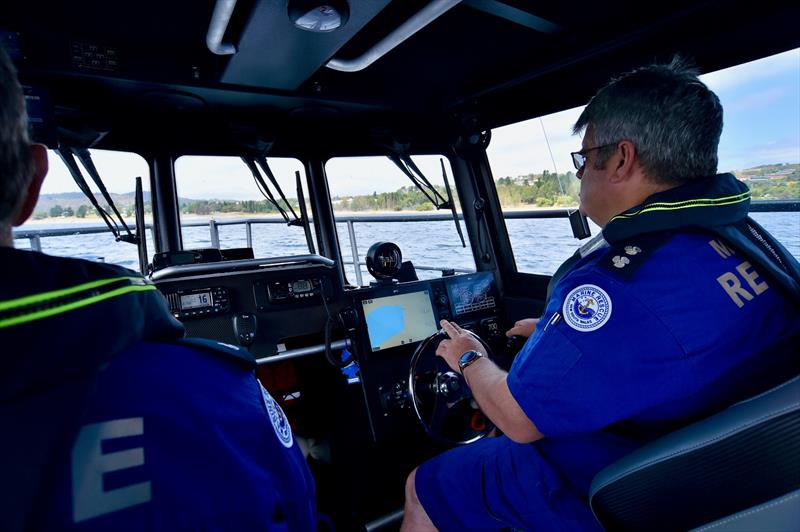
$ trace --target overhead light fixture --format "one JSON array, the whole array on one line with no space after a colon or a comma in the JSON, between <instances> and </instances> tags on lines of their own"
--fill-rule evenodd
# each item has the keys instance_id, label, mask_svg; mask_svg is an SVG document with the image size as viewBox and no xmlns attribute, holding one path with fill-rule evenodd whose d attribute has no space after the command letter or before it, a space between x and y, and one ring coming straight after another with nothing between
<instances>
[{"instance_id":1,"label":"overhead light fixture","mask_svg":"<svg viewBox=\"0 0 800 532\"><path fill-rule=\"evenodd\" d=\"M289 2L289 17L295 26L301 29L317 33L325 33L335 31L344 25L349 17L349 8L346 0L294 0Z\"/></svg>"}]
</instances>

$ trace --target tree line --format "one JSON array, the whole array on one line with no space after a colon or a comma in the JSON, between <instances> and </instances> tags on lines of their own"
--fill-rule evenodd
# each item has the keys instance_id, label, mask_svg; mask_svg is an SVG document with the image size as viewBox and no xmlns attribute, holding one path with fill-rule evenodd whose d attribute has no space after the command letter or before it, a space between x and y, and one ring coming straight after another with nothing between
<instances>
[{"instance_id":1,"label":"tree line","mask_svg":"<svg viewBox=\"0 0 800 532\"><path fill-rule=\"evenodd\" d=\"M496 180L496 187L501 204L505 207L531 207L568 206L577 205L579 185L574 173L559 174L551 173L546 170L539 174L531 174L515 177L504 177ZM435 209L425 195L414 186L405 186L395 191L343 197L339 196L334 198L335 209L345 211L427 211ZM436 186L437 191L446 198L444 187ZM458 202L457 191L453 190L454 200Z\"/></svg>"},{"instance_id":2,"label":"tree line","mask_svg":"<svg viewBox=\"0 0 800 532\"><path fill-rule=\"evenodd\" d=\"M504 208L557 207L577 206L580 183L573 172L558 174L544 170L540 173L533 173L515 177L506 176L496 180L496 189L501 204ZM414 186L404 186L395 191L348 196L337 196L333 198L334 208L338 211L429 211L435 208L425 195ZM278 214L278 209L266 200L193 200L181 199L179 211L183 214L210 215L216 213L257 214ZM800 180L793 174L782 179L752 180L747 182L752 192L752 197L757 200L794 199L800 197ZM36 218L75 216L81 218L96 214L94 207L82 205L76 208L55 205L47 211L36 212ZM119 206L123 216L130 217L134 216L133 205ZM288 198L290 205L299 214L297 198ZM446 197L445 187L437 186L437 190L442 197ZM145 202L145 212L151 212L151 202ZM453 198L458 202L455 189Z\"/></svg>"},{"instance_id":3,"label":"tree line","mask_svg":"<svg viewBox=\"0 0 800 532\"><path fill-rule=\"evenodd\" d=\"M34 219L39 220L49 218L69 217L86 218L87 216L94 217L99 217L97 210L93 206L82 204L75 208L71 206L63 206L56 204L48 209L35 212ZM131 204L127 205L116 205L123 217L132 218L135 216L134 206ZM150 202L145 202L145 213L153 212ZM106 211L111 212L110 206L103 204L102 206Z\"/></svg>"}]
</instances>

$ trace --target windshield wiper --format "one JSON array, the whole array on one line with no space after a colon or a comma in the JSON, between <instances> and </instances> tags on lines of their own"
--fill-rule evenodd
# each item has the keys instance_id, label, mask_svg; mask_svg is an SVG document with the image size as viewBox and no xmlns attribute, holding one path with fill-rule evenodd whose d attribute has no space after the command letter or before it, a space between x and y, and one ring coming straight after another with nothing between
<instances>
[{"instance_id":1,"label":"windshield wiper","mask_svg":"<svg viewBox=\"0 0 800 532\"><path fill-rule=\"evenodd\" d=\"M460 238L463 247L466 248L465 240L460 225L458 215L453 198L443 159L440 158L440 162L442 170L442 175L447 195L447 202L450 207L457 232Z\"/></svg>"},{"instance_id":2,"label":"windshield wiper","mask_svg":"<svg viewBox=\"0 0 800 532\"><path fill-rule=\"evenodd\" d=\"M458 234L462 243L462 247L466 247L465 241L463 236L448 179L446 174L443 160L440 160L442 167L444 184L448 199L444 198L425 176L413 161L410 155L404 154L391 154L387 156L412 182L425 196L437 210L446 209L451 210Z\"/></svg>"},{"instance_id":3,"label":"windshield wiper","mask_svg":"<svg viewBox=\"0 0 800 532\"><path fill-rule=\"evenodd\" d=\"M290 220L287 219L287 223L290 225L302 226L302 222L295 212L278 183L268 164L266 157L265 156L254 158L258 164L267 176L277 191L280 197L288 208L294 218Z\"/></svg>"},{"instance_id":4,"label":"windshield wiper","mask_svg":"<svg viewBox=\"0 0 800 532\"><path fill-rule=\"evenodd\" d=\"M137 238L131 231L120 214L102 181L98 172L92 160L88 149L76 149L59 147L57 151L77 185L93 206L114 236L116 240L130 243L137 244ZM75 158L75 154L80 159L81 163L97 186L106 202L118 219L127 234L121 234L119 226L110 213L101 207L88 185Z\"/></svg>"},{"instance_id":5,"label":"windshield wiper","mask_svg":"<svg viewBox=\"0 0 800 532\"><path fill-rule=\"evenodd\" d=\"M296 172L296 177L299 205L302 216L298 217L277 181L265 157L242 156L241 158L250 170L260 192L269 203L275 207L288 225L303 227L309 250L313 254L315 250L310 231L309 219L305 207L304 198L302 191L300 172ZM283 202L292 216L291 218L286 210L278 202L259 171L259 166L272 184Z\"/></svg>"},{"instance_id":6,"label":"windshield wiper","mask_svg":"<svg viewBox=\"0 0 800 532\"><path fill-rule=\"evenodd\" d=\"M447 202L424 175L415 164L409 155L404 155L392 154L387 156L412 182L426 197L434 206L438 210L444 208L448 208Z\"/></svg>"},{"instance_id":7,"label":"windshield wiper","mask_svg":"<svg viewBox=\"0 0 800 532\"><path fill-rule=\"evenodd\" d=\"M284 219L288 225L297 226L303 226L304 222L296 213L284 193L277 181L267 161L266 157L244 157L243 155L242 159L250 170L260 191L267 201L275 207ZM258 169L259 166L274 187L283 202L293 217L290 218L286 211L276 199Z\"/></svg>"},{"instance_id":8,"label":"windshield wiper","mask_svg":"<svg viewBox=\"0 0 800 532\"><path fill-rule=\"evenodd\" d=\"M256 164L256 159L253 157L249 157L241 156L243 162L247 165L253 176L260 193L261 193L268 202L276 208L287 224L291 225L293 221L291 220L286 212L277 201L261 175Z\"/></svg>"},{"instance_id":9,"label":"windshield wiper","mask_svg":"<svg viewBox=\"0 0 800 532\"><path fill-rule=\"evenodd\" d=\"M309 251L312 254L316 254L315 248L310 228L310 223L305 202L305 198L302 186L301 174L299 170L295 172L297 195L300 210L301 212L301 219L303 222L303 227Z\"/></svg>"}]
</instances>

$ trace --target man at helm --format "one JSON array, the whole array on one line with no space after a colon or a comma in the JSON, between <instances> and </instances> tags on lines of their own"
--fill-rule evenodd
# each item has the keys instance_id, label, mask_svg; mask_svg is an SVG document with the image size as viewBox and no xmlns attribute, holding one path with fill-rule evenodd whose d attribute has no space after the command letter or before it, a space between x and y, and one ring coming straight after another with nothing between
<instances>
[{"instance_id":1,"label":"man at helm","mask_svg":"<svg viewBox=\"0 0 800 532\"><path fill-rule=\"evenodd\" d=\"M641 68L614 79L593 97L573 127L576 134L583 132L582 149L572 154L580 185L580 210L604 230L556 272L546 308L538 324L527 319L517 323L511 333L535 330L507 373L489 360L483 346L454 323L441 322L449 337L436 350L452 369L462 373L483 411L505 435L448 451L416 468L407 479L403 530L600 529L587 504L590 482L598 471L652 439L774 385L798 372L797 348L791 339L800 333L800 264L748 215L750 190L730 174L717 174L717 149L722 127L722 108L717 97L680 61Z\"/></svg>"}]
</instances>

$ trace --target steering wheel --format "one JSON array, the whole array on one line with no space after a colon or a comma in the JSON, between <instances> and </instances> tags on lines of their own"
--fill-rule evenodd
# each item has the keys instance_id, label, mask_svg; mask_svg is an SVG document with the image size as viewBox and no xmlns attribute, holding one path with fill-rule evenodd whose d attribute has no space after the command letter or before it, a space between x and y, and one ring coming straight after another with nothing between
<instances>
[{"instance_id":1,"label":"steering wheel","mask_svg":"<svg viewBox=\"0 0 800 532\"><path fill-rule=\"evenodd\" d=\"M440 342L449 337L442 329L421 342L411 358L408 382L409 395L415 414L426 432L431 437L444 443L461 445L471 443L485 437L494 429L494 424L482 413L462 375L452 370L442 358L434 354ZM488 357L491 352L485 342L473 332L469 331L483 345Z\"/></svg>"}]
</instances>

